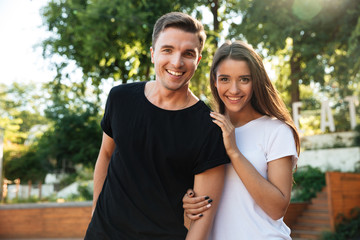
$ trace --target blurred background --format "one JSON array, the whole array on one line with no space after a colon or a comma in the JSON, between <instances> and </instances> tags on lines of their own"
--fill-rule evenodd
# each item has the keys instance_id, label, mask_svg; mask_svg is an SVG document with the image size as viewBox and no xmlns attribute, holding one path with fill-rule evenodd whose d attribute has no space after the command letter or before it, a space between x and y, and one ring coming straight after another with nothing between
<instances>
[{"instance_id":1,"label":"blurred background","mask_svg":"<svg viewBox=\"0 0 360 240\"><path fill-rule=\"evenodd\" d=\"M209 71L214 51L226 40L242 40L249 43L263 57L268 74L283 98L301 133L302 150L295 178L292 202L308 202L326 187L326 172L360 173L360 118L359 114L360 78L360 2L356 0L198 0L25 0L0 0L0 160L1 204L6 205L19 203L84 202L92 200L92 175L101 141L102 132L100 125L107 94L112 86L129 82L154 80L154 71L150 58L151 37L153 26L158 17L170 11L179 11L188 13L200 20L205 26L208 36L199 68L191 81L191 90L205 102L210 103ZM358 213L356 223L352 228L359 229L360 218Z\"/></svg>"}]
</instances>

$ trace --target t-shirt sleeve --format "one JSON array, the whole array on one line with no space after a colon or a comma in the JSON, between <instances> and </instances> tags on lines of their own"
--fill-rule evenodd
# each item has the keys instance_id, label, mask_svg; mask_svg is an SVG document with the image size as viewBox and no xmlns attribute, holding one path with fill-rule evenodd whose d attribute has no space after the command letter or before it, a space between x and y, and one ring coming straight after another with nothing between
<instances>
[{"instance_id":1,"label":"t-shirt sleeve","mask_svg":"<svg viewBox=\"0 0 360 240\"><path fill-rule=\"evenodd\" d=\"M276 128L273 132L270 138L267 153L267 162L268 162L284 157L288 156L292 156L293 167L295 167L297 163L298 157L294 138L293 133L291 129L288 125L284 124L282 124Z\"/></svg>"},{"instance_id":2,"label":"t-shirt sleeve","mask_svg":"<svg viewBox=\"0 0 360 240\"><path fill-rule=\"evenodd\" d=\"M112 138L113 138L111 123L112 104L112 95L113 91L111 90L108 96L105 107L105 111L102 119L100 124L102 129L106 134Z\"/></svg>"},{"instance_id":3,"label":"t-shirt sleeve","mask_svg":"<svg viewBox=\"0 0 360 240\"><path fill-rule=\"evenodd\" d=\"M231 162L225 150L220 127L219 129L214 128L209 135L205 137L205 143L202 148L196 161L193 170L193 174L195 175L203 172L207 170L218 166L224 164Z\"/></svg>"}]
</instances>

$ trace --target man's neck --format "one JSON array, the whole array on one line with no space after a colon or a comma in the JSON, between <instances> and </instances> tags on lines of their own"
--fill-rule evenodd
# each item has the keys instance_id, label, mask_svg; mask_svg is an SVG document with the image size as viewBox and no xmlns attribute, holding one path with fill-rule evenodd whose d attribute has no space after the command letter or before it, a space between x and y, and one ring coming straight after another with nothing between
<instances>
[{"instance_id":1,"label":"man's neck","mask_svg":"<svg viewBox=\"0 0 360 240\"><path fill-rule=\"evenodd\" d=\"M158 107L167 110L179 110L184 109L192 105L198 101L197 97L189 90L188 85L186 85L182 88L178 90L170 90L160 86L154 81L152 82L148 82L145 87L145 95L148 100L153 104Z\"/></svg>"}]
</instances>

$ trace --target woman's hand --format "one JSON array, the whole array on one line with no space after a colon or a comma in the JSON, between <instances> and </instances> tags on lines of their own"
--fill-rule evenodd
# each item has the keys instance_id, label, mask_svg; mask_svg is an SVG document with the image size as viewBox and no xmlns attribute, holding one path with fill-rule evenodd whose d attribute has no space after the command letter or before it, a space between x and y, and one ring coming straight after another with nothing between
<instances>
[{"instance_id":1,"label":"woman's hand","mask_svg":"<svg viewBox=\"0 0 360 240\"><path fill-rule=\"evenodd\" d=\"M234 154L238 154L239 150L236 144L235 135L235 128L228 117L216 112L211 112L210 114L213 119L213 122L219 126L222 130L223 136L224 145L227 153L230 157Z\"/></svg>"},{"instance_id":2,"label":"woman's hand","mask_svg":"<svg viewBox=\"0 0 360 240\"><path fill-rule=\"evenodd\" d=\"M186 216L191 220L197 220L203 216L204 212L210 208L211 206L212 199L208 196L195 197L195 195L192 189L189 189L183 198L183 207L185 211Z\"/></svg>"}]
</instances>

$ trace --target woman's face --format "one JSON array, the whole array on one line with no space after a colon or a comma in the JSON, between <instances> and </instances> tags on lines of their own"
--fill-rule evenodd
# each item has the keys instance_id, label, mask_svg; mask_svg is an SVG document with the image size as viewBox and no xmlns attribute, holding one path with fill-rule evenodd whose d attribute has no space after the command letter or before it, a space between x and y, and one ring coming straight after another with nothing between
<instances>
[{"instance_id":1,"label":"woman's face","mask_svg":"<svg viewBox=\"0 0 360 240\"><path fill-rule=\"evenodd\" d=\"M226 112L231 113L236 113L245 112L252 108L250 101L253 93L251 72L246 61L229 59L224 59L218 66L216 73L216 78L215 85L217 89L218 95L225 105Z\"/></svg>"}]
</instances>

